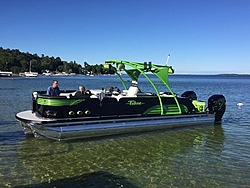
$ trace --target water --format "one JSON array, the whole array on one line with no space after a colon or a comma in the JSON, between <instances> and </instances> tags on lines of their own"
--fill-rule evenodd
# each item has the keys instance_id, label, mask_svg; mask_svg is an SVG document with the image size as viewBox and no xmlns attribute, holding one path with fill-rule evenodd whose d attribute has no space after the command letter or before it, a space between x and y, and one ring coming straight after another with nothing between
<instances>
[{"instance_id":1,"label":"water","mask_svg":"<svg viewBox=\"0 0 250 188\"><path fill-rule=\"evenodd\" d=\"M70 77L7 78L0 78L0 85L0 187L105 187L195 187L250 187L250 152L249 148L250 140L250 124L249 113L250 95L248 95L250 81L250 77L194 76L181 76L175 75L170 77L170 84L174 92L181 94L187 90L194 90L200 100L206 101L211 95L223 93L227 100L227 108L221 125L200 125L193 127L183 128L139 134L132 134L63 142L53 141L45 139L41 140L25 136L20 125L15 119L15 113L31 108L31 93L35 90L46 90L54 78L59 80L59 85L62 90L71 89L76 89L83 84L88 89L94 86L98 89L108 86L122 86L114 76L104 76L86 77L82 76ZM144 79L140 85L142 90L152 90ZM237 106L238 101L245 104L241 107ZM159 88L163 87L158 83Z\"/></svg>"}]
</instances>

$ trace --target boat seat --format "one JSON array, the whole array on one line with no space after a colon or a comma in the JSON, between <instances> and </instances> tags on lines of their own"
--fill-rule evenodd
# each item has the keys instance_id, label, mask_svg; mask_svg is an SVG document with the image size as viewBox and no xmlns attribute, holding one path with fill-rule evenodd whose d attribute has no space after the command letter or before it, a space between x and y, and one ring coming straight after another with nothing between
<instances>
[{"instance_id":1,"label":"boat seat","mask_svg":"<svg viewBox=\"0 0 250 188\"><path fill-rule=\"evenodd\" d=\"M66 96L68 99L71 94L72 96L75 95L76 91L72 92L59 93L61 94L58 96Z\"/></svg>"},{"instance_id":2,"label":"boat seat","mask_svg":"<svg viewBox=\"0 0 250 188\"><path fill-rule=\"evenodd\" d=\"M139 92L138 91L137 96L156 96L156 94L151 92Z\"/></svg>"}]
</instances>

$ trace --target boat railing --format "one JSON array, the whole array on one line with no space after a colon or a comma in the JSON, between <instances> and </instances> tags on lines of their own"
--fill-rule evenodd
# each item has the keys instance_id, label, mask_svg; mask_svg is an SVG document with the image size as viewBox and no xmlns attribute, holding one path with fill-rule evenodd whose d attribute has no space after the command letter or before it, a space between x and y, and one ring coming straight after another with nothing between
<instances>
[{"instance_id":1,"label":"boat railing","mask_svg":"<svg viewBox=\"0 0 250 188\"><path fill-rule=\"evenodd\" d=\"M64 91L58 96L50 96L46 95L46 91L36 91L32 93L33 99L36 99L37 97L48 98L66 99L75 98L84 98L88 97L93 98L99 98L100 94L101 94L102 90L89 90L91 91L91 95L83 96L81 97L80 95L79 97L75 96L76 90L66 90L68 91ZM134 93L135 91L133 93L133 94L128 92L130 91L126 90L124 90L120 92L105 93L104 97L107 98L116 98L118 102L120 98L126 98L133 97L131 98L142 97L157 97L157 95L155 93L151 92L138 92ZM168 94L162 92L161 95L163 97L173 97L172 95Z\"/></svg>"}]
</instances>

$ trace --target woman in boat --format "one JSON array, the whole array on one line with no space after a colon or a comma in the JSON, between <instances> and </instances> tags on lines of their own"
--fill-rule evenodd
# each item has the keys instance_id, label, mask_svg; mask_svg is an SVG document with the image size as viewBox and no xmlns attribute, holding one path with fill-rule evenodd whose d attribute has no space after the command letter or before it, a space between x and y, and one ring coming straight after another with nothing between
<instances>
[{"instance_id":1,"label":"woman in boat","mask_svg":"<svg viewBox=\"0 0 250 188\"><path fill-rule=\"evenodd\" d=\"M59 88L58 85L58 81L57 80L53 80L52 85L48 87L46 94L46 95L55 96L59 96L60 92L61 93Z\"/></svg>"}]
</instances>

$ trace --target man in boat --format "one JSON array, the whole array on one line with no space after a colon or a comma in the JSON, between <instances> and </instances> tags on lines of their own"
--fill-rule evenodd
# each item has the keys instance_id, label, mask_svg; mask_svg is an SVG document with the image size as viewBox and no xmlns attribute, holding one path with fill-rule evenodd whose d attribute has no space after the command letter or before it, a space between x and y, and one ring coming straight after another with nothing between
<instances>
[{"instance_id":1,"label":"man in boat","mask_svg":"<svg viewBox=\"0 0 250 188\"><path fill-rule=\"evenodd\" d=\"M57 80L53 80L52 85L48 87L46 95L55 96L59 96L60 92L61 93L59 88L58 85L58 81Z\"/></svg>"}]
</instances>

